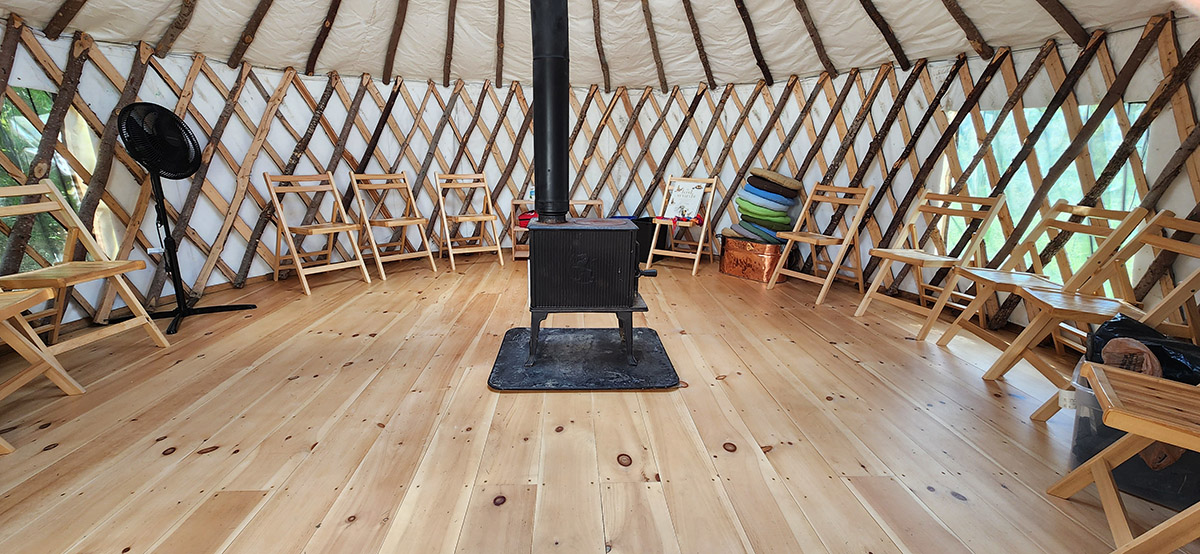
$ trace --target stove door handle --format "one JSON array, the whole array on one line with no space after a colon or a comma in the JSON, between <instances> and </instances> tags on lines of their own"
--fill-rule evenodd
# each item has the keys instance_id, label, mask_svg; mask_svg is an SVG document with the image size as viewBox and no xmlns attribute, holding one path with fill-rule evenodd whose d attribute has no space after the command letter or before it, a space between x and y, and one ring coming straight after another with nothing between
<instances>
[{"instance_id":1,"label":"stove door handle","mask_svg":"<svg viewBox=\"0 0 1200 554\"><path fill-rule=\"evenodd\" d=\"M656 277L659 271L655 269L639 269L638 272L639 277Z\"/></svg>"}]
</instances>

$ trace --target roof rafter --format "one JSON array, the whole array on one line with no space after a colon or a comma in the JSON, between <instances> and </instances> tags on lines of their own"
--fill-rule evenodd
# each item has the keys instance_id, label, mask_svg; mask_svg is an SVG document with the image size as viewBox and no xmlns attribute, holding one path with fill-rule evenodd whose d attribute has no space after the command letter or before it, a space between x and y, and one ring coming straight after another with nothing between
<instances>
[{"instance_id":1,"label":"roof rafter","mask_svg":"<svg viewBox=\"0 0 1200 554\"><path fill-rule=\"evenodd\" d=\"M319 56L329 34L341 4L342 0L331 0L331 4L315 39L306 63L305 70L306 75L313 75Z\"/></svg>"},{"instance_id":2,"label":"roof rafter","mask_svg":"<svg viewBox=\"0 0 1200 554\"><path fill-rule=\"evenodd\" d=\"M1036 0L1056 21L1060 26L1072 39L1079 47L1085 47L1088 43L1090 38L1089 34L1080 23L1059 0Z\"/></svg>"},{"instance_id":3,"label":"roof rafter","mask_svg":"<svg viewBox=\"0 0 1200 554\"><path fill-rule=\"evenodd\" d=\"M397 3L397 10L393 25L393 29L389 38L388 46L385 56L383 75L383 80L386 84L391 81L392 73L396 54L396 50L404 25L408 4L408 0L399 0Z\"/></svg>"},{"instance_id":4,"label":"roof rafter","mask_svg":"<svg viewBox=\"0 0 1200 554\"><path fill-rule=\"evenodd\" d=\"M611 92L610 75L608 63L604 52L602 39L599 2L598 0L592 0L592 9L594 33L594 37L598 55L599 62L601 67L605 92Z\"/></svg>"},{"instance_id":5,"label":"roof rafter","mask_svg":"<svg viewBox=\"0 0 1200 554\"><path fill-rule=\"evenodd\" d=\"M504 82L503 75L503 62L505 14L505 0L498 0L497 13L496 48L496 63L495 61L496 74L494 82L498 85Z\"/></svg>"},{"instance_id":6,"label":"roof rafter","mask_svg":"<svg viewBox=\"0 0 1200 554\"><path fill-rule=\"evenodd\" d=\"M238 67L248 48L253 41L263 18L272 5L274 0L259 0L259 2L247 23L240 38L227 61L227 65L232 68Z\"/></svg>"},{"instance_id":7,"label":"roof rafter","mask_svg":"<svg viewBox=\"0 0 1200 554\"><path fill-rule=\"evenodd\" d=\"M447 12L447 35L443 67L443 87L448 87L450 83L450 72L453 54L457 0L449 0Z\"/></svg>"},{"instance_id":8,"label":"roof rafter","mask_svg":"<svg viewBox=\"0 0 1200 554\"><path fill-rule=\"evenodd\" d=\"M834 76L838 74L836 68L830 59L825 49L814 20L804 0L794 0L796 8L799 11L818 57L827 72Z\"/></svg>"},{"instance_id":9,"label":"roof rafter","mask_svg":"<svg viewBox=\"0 0 1200 554\"><path fill-rule=\"evenodd\" d=\"M166 56L170 51L174 43L186 28L190 22L194 13L197 0L183 0L178 14L171 24L164 33L156 45L155 50L155 55L161 58Z\"/></svg>"},{"instance_id":10,"label":"roof rafter","mask_svg":"<svg viewBox=\"0 0 1200 554\"><path fill-rule=\"evenodd\" d=\"M978 29L962 9L957 0L941 0L944 5L951 16L963 31L972 47L982 58L990 59L995 56L995 51L986 41Z\"/></svg>"},{"instance_id":11,"label":"roof rafter","mask_svg":"<svg viewBox=\"0 0 1200 554\"><path fill-rule=\"evenodd\" d=\"M43 31L46 36L52 40L56 40L80 10L87 2L87 0L64 0L63 2L47 24Z\"/></svg>"},{"instance_id":12,"label":"roof rafter","mask_svg":"<svg viewBox=\"0 0 1200 554\"><path fill-rule=\"evenodd\" d=\"M901 44L895 35L890 26L884 18L879 12L871 0L860 0L860 3L871 20L875 25L883 36L885 41L888 45L901 69L906 71L910 69L912 65L904 51Z\"/></svg>"},{"instance_id":13,"label":"roof rafter","mask_svg":"<svg viewBox=\"0 0 1200 554\"><path fill-rule=\"evenodd\" d=\"M757 37L751 17L745 4L744 0L734 0L735 5L746 30L751 49L764 80L768 86L773 85L774 81L769 68L763 56Z\"/></svg>"},{"instance_id":14,"label":"roof rafter","mask_svg":"<svg viewBox=\"0 0 1200 554\"><path fill-rule=\"evenodd\" d=\"M667 92L668 90L663 63L661 57L649 3L649 0L642 0L641 5L645 23L649 38L657 75L662 92Z\"/></svg>"},{"instance_id":15,"label":"roof rafter","mask_svg":"<svg viewBox=\"0 0 1200 554\"><path fill-rule=\"evenodd\" d=\"M683 7L697 48L698 54L705 76L710 88L715 89L717 86L711 70L698 26L690 0L682 0Z\"/></svg>"}]
</instances>

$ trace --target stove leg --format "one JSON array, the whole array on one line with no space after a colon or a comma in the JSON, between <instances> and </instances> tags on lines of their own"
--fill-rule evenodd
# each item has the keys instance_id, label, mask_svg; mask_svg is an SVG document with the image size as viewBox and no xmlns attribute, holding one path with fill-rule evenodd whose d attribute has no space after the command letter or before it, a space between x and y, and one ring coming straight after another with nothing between
<instances>
[{"instance_id":1,"label":"stove leg","mask_svg":"<svg viewBox=\"0 0 1200 554\"><path fill-rule=\"evenodd\" d=\"M548 314L545 312L531 312L530 342L529 354L525 363L526 368L534 365L537 357L538 339L540 325L546 318Z\"/></svg>"},{"instance_id":2,"label":"stove leg","mask_svg":"<svg viewBox=\"0 0 1200 554\"><path fill-rule=\"evenodd\" d=\"M634 366L638 364L638 361L634 355L633 344L633 333L632 312L615 312L619 322L619 327L621 339L626 351L629 365Z\"/></svg>"}]
</instances>

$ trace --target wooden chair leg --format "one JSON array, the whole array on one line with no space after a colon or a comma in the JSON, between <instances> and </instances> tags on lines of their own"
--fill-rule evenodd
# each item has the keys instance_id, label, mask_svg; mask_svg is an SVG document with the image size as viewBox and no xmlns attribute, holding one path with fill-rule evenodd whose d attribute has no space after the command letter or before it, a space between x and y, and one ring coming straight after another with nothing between
<instances>
[{"instance_id":1,"label":"wooden chair leg","mask_svg":"<svg viewBox=\"0 0 1200 554\"><path fill-rule=\"evenodd\" d=\"M1132 434L1126 434L1100 452L1071 471L1048 489L1047 494L1059 498L1066 499L1081 491L1093 482L1091 468L1102 461L1106 462L1110 467L1117 467L1156 441Z\"/></svg>"},{"instance_id":2,"label":"wooden chair leg","mask_svg":"<svg viewBox=\"0 0 1200 554\"><path fill-rule=\"evenodd\" d=\"M651 269L655 251L657 247L659 232L661 228L661 224L655 223L652 241L649 251L649 254L646 261L646 269Z\"/></svg>"},{"instance_id":3,"label":"wooden chair leg","mask_svg":"<svg viewBox=\"0 0 1200 554\"><path fill-rule=\"evenodd\" d=\"M704 229L701 229L699 236L692 272L692 277L697 274L699 265L703 255L704 242L707 234L706 230L707 228L707 223Z\"/></svg>"},{"instance_id":4,"label":"wooden chair leg","mask_svg":"<svg viewBox=\"0 0 1200 554\"><path fill-rule=\"evenodd\" d=\"M440 252L443 248L445 250L450 261L452 271L456 271L456 264L454 258L453 247L451 239L449 235L449 229L444 207L443 208L441 216L442 226L442 235Z\"/></svg>"},{"instance_id":5,"label":"wooden chair leg","mask_svg":"<svg viewBox=\"0 0 1200 554\"><path fill-rule=\"evenodd\" d=\"M500 236L497 232L496 227L496 220L489 220L488 223L491 228L491 231L495 246L495 250L498 256L502 268L504 264L504 258L502 253Z\"/></svg>"},{"instance_id":6,"label":"wooden chair leg","mask_svg":"<svg viewBox=\"0 0 1200 554\"><path fill-rule=\"evenodd\" d=\"M945 306L953 295L955 288L960 277L957 272L952 271L950 275L943 284L943 291L939 295L931 311L922 327L915 338L919 341L925 341L932 329L935 322L937 321Z\"/></svg>"},{"instance_id":7,"label":"wooden chair leg","mask_svg":"<svg viewBox=\"0 0 1200 554\"><path fill-rule=\"evenodd\" d=\"M795 240L788 240L783 249L779 260L776 265L768 282L767 287L768 290L773 289L777 283L779 277L783 268L787 262L788 256L791 250L795 245Z\"/></svg>"},{"instance_id":8,"label":"wooden chair leg","mask_svg":"<svg viewBox=\"0 0 1200 554\"><path fill-rule=\"evenodd\" d=\"M1114 554L1149 554L1175 551L1200 537L1200 503L1197 503L1144 533L1116 550Z\"/></svg>"},{"instance_id":9,"label":"wooden chair leg","mask_svg":"<svg viewBox=\"0 0 1200 554\"><path fill-rule=\"evenodd\" d=\"M354 254L365 282L369 284L371 282L362 253L361 249L357 248L354 248ZM333 257L332 250L334 246L331 242L330 247L331 251L329 255L329 259L331 263ZM353 243L361 239L361 230L360 233L357 237L351 237ZM335 236L337 235L331 235L331 241Z\"/></svg>"},{"instance_id":10,"label":"wooden chair leg","mask_svg":"<svg viewBox=\"0 0 1200 554\"><path fill-rule=\"evenodd\" d=\"M386 275L382 263L382 257L375 240L374 239L373 230L369 224L365 224L362 231L360 231L360 244L365 233L367 241L374 256L376 264L381 280L386 280ZM403 249L403 244L401 247L401 252Z\"/></svg>"},{"instance_id":11,"label":"wooden chair leg","mask_svg":"<svg viewBox=\"0 0 1200 554\"><path fill-rule=\"evenodd\" d=\"M984 374L983 379L991 381L1000 379L1022 358L1026 349L1034 345L1045 335L1047 330L1051 325L1056 323L1049 312L1042 312L1030 322L1027 326Z\"/></svg>"},{"instance_id":12,"label":"wooden chair leg","mask_svg":"<svg viewBox=\"0 0 1200 554\"><path fill-rule=\"evenodd\" d=\"M84 392L83 387L69 375L54 356L45 351L45 347L36 336L30 339L18 332L9 321L0 322L0 338L24 359L30 363L32 367L41 369L34 374L43 374L62 390L67 395L78 395ZM0 399L8 395L0 393Z\"/></svg>"},{"instance_id":13,"label":"wooden chair leg","mask_svg":"<svg viewBox=\"0 0 1200 554\"><path fill-rule=\"evenodd\" d=\"M862 317L865 313L875 294L878 294L878 290L881 286L886 276L890 274L891 264L890 260L885 264L880 264L878 275L874 279L855 312L854 317Z\"/></svg>"},{"instance_id":14,"label":"wooden chair leg","mask_svg":"<svg viewBox=\"0 0 1200 554\"><path fill-rule=\"evenodd\" d=\"M52 318L52 326L48 338L48 343L53 344L57 343L59 338L63 318L69 302L72 287L63 287L65 288L56 289L54 302L55 312Z\"/></svg>"},{"instance_id":15,"label":"wooden chair leg","mask_svg":"<svg viewBox=\"0 0 1200 554\"><path fill-rule=\"evenodd\" d=\"M938 346L946 347L950 342L962 328L964 323L970 320L973 315L981 310L995 290L990 286L980 284L976 290L976 296L943 333L937 342Z\"/></svg>"},{"instance_id":16,"label":"wooden chair leg","mask_svg":"<svg viewBox=\"0 0 1200 554\"><path fill-rule=\"evenodd\" d=\"M821 305L824 301L827 295L838 275L840 266L847 257L849 248L847 244L842 244L837 255L836 255L816 300L816 305Z\"/></svg>"},{"instance_id":17,"label":"wooden chair leg","mask_svg":"<svg viewBox=\"0 0 1200 554\"><path fill-rule=\"evenodd\" d=\"M1117 546L1122 546L1133 540L1133 535L1128 523L1127 514L1123 501L1117 488L1111 472L1111 467L1106 460L1101 459L1091 469L1091 473L1099 494L1103 510Z\"/></svg>"},{"instance_id":18,"label":"wooden chair leg","mask_svg":"<svg viewBox=\"0 0 1200 554\"><path fill-rule=\"evenodd\" d=\"M142 325L152 340L157 346L165 348L170 345L165 336L153 321L149 314L138 300L122 275L117 275L109 278L110 283L115 289L117 293L124 301L136 318L142 320Z\"/></svg>"},{"instance_id":19,"label":"wooden chair leg","mask_svg":"<svg viewBox=\"0 0 1200 554\"><path fill-rule=\"evenodd\" d=\"M0 438L0 455L8 454L14 451L16 449L12 445L2 438Z\"/></svg>"}]
</instances>

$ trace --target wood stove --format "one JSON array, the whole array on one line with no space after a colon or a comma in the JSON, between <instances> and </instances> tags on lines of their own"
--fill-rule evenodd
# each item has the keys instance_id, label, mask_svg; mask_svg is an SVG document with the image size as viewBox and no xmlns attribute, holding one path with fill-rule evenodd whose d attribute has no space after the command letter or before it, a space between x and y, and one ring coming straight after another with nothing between
<instances>
[{"instance_id":1,"label":"wood stove","mask_svg":"<svg viewBox=\"0 0 1200 554\"><path fill-rule=\"evenodd\" d=\"M536 222L530 223L529 293L531 317L530 351L526 366L534 365L537 355L540 324L551 313L576 312L612 312L618 319L621 339L630 365L638 364L633 352L632 314L649 310L638 292L638 277L656 275L656 270L642 270L638 268L637 227L630 220L610 219L574 219L562 224L549 224Z\"/></svg>"}]
</instances>

